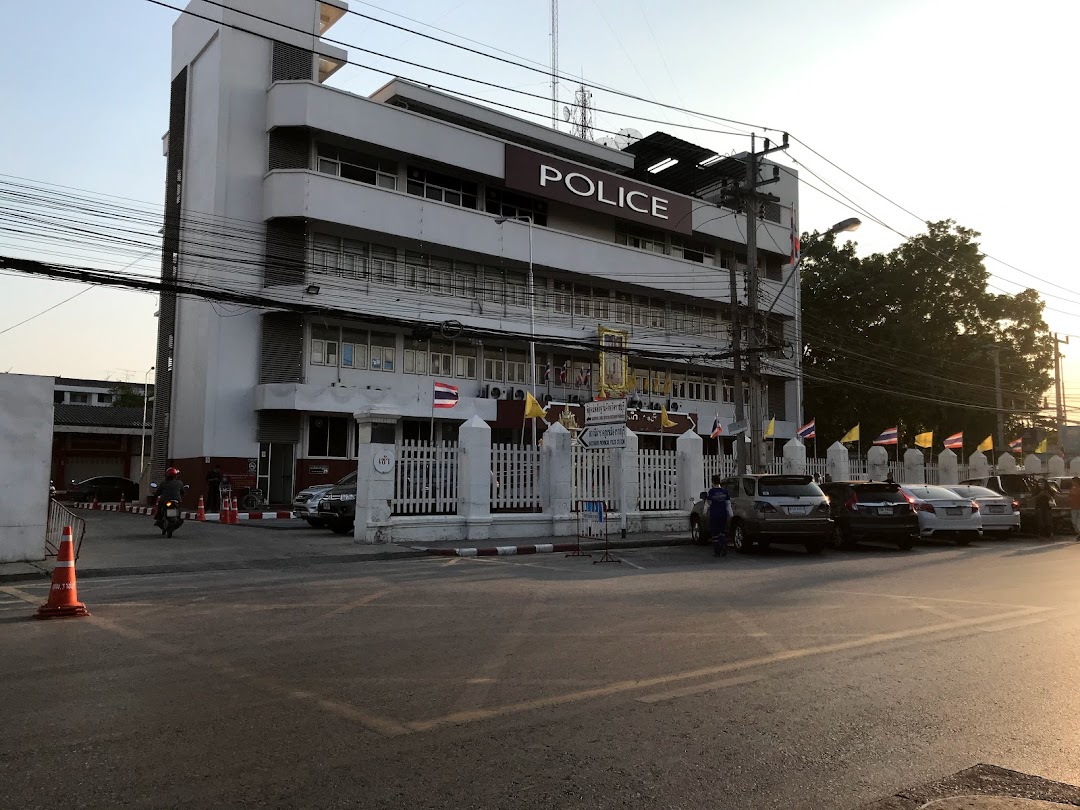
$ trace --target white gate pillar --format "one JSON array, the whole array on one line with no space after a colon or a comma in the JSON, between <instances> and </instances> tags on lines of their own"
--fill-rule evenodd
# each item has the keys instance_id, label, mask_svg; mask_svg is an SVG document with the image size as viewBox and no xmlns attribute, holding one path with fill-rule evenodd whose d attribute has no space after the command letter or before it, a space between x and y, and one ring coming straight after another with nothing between
<instances>
[{"instance_id":1,"label":"white gate pillar","mask_svg":"<svg viewBox=\"0 0 1080 810\"><path fill-rule=\"evenodd\" d=\"M950 449L946 449L938 456L939 470L939 479L938 483L943 486L948 485L957 485L959 482L959 472L957 458L956 454Z\"/></svg>"},{"instance_id":2,"label":"white gate pillar","mask_svg":"<svg viewBox=\"0 0 1080 810\"><path fill-rule=\"evenodd\" d=\"M969 458L967 478L984 478L990 476L990 468L988 460L983 452L976 452Z\"/></svg>"},{"instance_id":3,"label":"white gate pillar","mask_svg":"<svg viewBox=\"0 0 1080 810\"><path fill-rule=\"evenodd\" d=\"M701 437L693 430L689 430L679 436L676 442L676 480L677 502L676 509L689 513L697 501L705 475L704 470L703 443Z\"/></svg>"},{"instance_id":4,"label":"white gate pillar","mask_svg":"<svg viewBox=\"0 0 1080 810\"><path fill-rule=\"evenodd\" d=\"M458 433L458 516L465 519L466 538L470 540L485 540L490 536L491 522L490 508L491 504L492 471L491 456L491 430L487 423L476 414L460 426Z\"/></svg>"},{"instance_id":5,"label":"white gate pillar","mask_svg":"<svg viewBox=\"0 0 1080 810\"><path fill-rule=\"evenodd\" d=\"M782 452L783 456L782 461L782 470L785 475L806 475L806 449L803 443L797 438L794 438L785 443Z\"/></svg>"},{"instance_id":6,"label":"white gate pillar","mask_svg":"<svg viewBox=\"0 0 1080 810\"><path fill-rule=\"evenodd\" d=\"M835 442L828 448L826 456L827 460L826 467L826 473L831 480L836 481L846 481L851 480L850 460L847 448L839 442Z\"/></svg>"},{"instance_id":7,"label":"white gate pillar","mask_svg":"<svg viewBox=\"0 0 1080 810\"><path fill-rule=\"evenodd\" d=\"M1080 477L1080 457L1076 457L1071 460L1069 465L1070 475Z\"/></svg>"},{"instance_id":8,"label":"white gate pillar","mask_svg":"<svg viewBox=\"0 0 1080 810\"><path fill-rule=\"evenodd\" d=\"M1044 468L1043 463L1039 456L1034 454L1030 454L1024 459L1025 473L1038 474L1044 472Z\"/></svg>"},{"instance_id":9,"label":"white gate pillar","mask_svg":"<svg viewBox=\"0 0 1080 810\"><path fill-rule=\"evenodd\" d=\"M926 483L926 467L924 457L922 451L914 448L906 450L903 457L904 472L903 483L910 484L922 484Z\"/></svg>"},{"instance_id":10,"label":"white gate pillar","mask_svg":"<svg viewBox=\"0 0 1080 810\"><path fill-rule=\"evenodd\" d=\"M560 423L556 421L548 426L544 433L540 462L541 502L543 513L553 518L569 517L571 513L572 483L573 477L571 444L572 438L568 430Z\"/></svg>"},{"instance_id":11,"label":"white gate pillar","mask_svg":"<svg viewBox=\"0 0 1080 810\"><path fill-rule=\"evenodd\" d=\"M888 477L889 469L889 457L888 452L884 446L872 446L867 453L867 479L873 481L884 481Z\"/></svg>"},{"instance_id":12,"label":"white gate pillar","mask_svg":"<svg viewBox=\"0 0 1080 810\"><path fill-rule=\"evenodd\" d=\"M357 490L355 503L354 538L356 543L375 544L392 542L390 522L398 463L395 450L397 416L377 405L356 413L358 446L357 459Z\"/></svg>"},{"instance_id":13,"label":"white gate pillar","mask_svg":"<svg viewBox=\"0 0 1080 810\"><path fill-rule=\"evenodd\" d=\"M1056 477L1060 477L1065 475L1065 463L1064 458L1058 455L1054 455L1048 460L1047 467L1049 476Z\"/></svg>"},{"instance_id":14,"label":"white gate pillar","mask_svg":"<svg viewBox=\"0 0 1080 810\"><path fill-rule=\"evenodd\" d=\"M640 512L640 496L638 448L639 444L637 434L625 427L625 448L610 450L612 462L612 485L615 496L618 500L618 510L621 515L621 531L625 536L629 517Z\"/></svg>"},{"instance_id":15,"label":"white gate pillar","mask_svg":"<svg viewBox=\"0 0 1080 810\"><path fill-rule=\"evenodd\" d=\"M1002 453L997 460L997 470L999 474L1014 473L1016 472L1017 468L1015 457L1010 453Z\"/></svg>"}]
</instances>

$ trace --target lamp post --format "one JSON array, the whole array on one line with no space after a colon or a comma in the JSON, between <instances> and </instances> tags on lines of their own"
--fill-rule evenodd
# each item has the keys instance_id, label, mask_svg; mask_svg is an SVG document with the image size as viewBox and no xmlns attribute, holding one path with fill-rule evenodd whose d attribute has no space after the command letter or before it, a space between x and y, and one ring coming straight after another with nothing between
<instances>
[{"instance_id":1,"label":"lamp post","mask_svg":"<svg viewBox=\"0 0 1080 810\"><path fill-rule=\"evenodd\" d=\"M140 481L142 477L144 468L145 442L145 427L147 411L148 391L148 376L156 369L152 365L145 374L144 379L143 406L142 421L140 426L141 430L140 455Z\"/></svg>"},{"instance_id":2,"label":"lamp post","mask_svg":"<svg viewBox=\"0 0 1080 810\"><path fill-rule=\"evenodd\" d=\"M529 383L532 396L536 399L536 368L535 345L535 305L533 251L533 233L534 221L532 215L522 215L514 217L499 216L494 219L496 223L502 225L511 219L518 221L526 221L528 225L528 259L527 292L529 311ZM537 446L537 427L534 417L531 421L533 447Z\"/></svg>"}]
</instances>

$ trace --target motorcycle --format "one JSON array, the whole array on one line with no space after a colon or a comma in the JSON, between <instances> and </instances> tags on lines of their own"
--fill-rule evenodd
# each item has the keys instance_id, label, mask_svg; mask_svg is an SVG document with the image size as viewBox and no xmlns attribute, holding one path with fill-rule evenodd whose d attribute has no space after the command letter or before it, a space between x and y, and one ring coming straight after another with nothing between
<instances>
[{"instance_id":1,"label":"motorcycle","mask_svg":"<svg viewBox=\"0 0 1080 810\"><path fill-rule=\"evenodd\" d=\"M185 522L181 516L181 504L179 501L170 499L165 502L162 518L161 527L162 535L171 539L175 531ZM157 489L157 483L151 483L151 489ZM186 493L189 487L185 485L184 492Z\"/></svg>"}]
</instances>

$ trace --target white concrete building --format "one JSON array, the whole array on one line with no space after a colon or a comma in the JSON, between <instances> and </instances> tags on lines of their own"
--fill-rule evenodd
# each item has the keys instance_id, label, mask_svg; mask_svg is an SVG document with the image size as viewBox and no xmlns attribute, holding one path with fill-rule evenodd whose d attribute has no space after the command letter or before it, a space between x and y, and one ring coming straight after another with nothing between
<instances>
[{"instance_id":1,"label":"white concrete building","mask_svg":"<svg viewBox=\"0 0 1080 810\"><path fill-rule=\"evenodd\" d=\"M53 378L3 373L0 377L0 489L4 494L0 506L0 563L43 559L45 555L46 528L49 511L49 461L53 438Z\"/></svg>"},{"instance_id":2,"label":"white concrete building","mask_svg":"<svg viewBox=\"0 0 1080 810\"><path fill-rule=\"evenodd\" d=\"M745 305L745 216L715 205L724 184L745 174L744 162L657 132L620 151L404 81L393 80L367 98L324 85L347 53L318 39L346 12L341 0L228 0L233 10L194 0L187 9L218 23L183 14L174 24L163 277L263 296L267 308L224 307L188 297L162 296L157 363L154 469L173 461L196 488L209 467L219 463L238 487L258 485L279 503L304 485L333 480L356 466L355 411L375 405L398 412L397 438L428 438L433 418L435 437L454 438L461 421L480 415L503 441L521 437L523 399L530 380L528 266L535 266L536 387L538 399L569 403L625 390L640 408L629 420L644 448L660 430L657 411L663 404L680 425L708 436L714 419L733 420L729 272L734 269L740 305ZM789 285L782 296L797 180L783 173L759 227L761 293L765 307L778 297L769 326L783 342L799 346L799 317ZM796 351L794 360L770 358L766 420L775 416L777 439L791 438L800 416ZM458 386L461 399L454 409L431 409L435 380ZM627 355L602 349L602 340L629 350ZM274 27L243 12L289 25ZM678 162L656 172L666 157Z\"/></svg>"}]
</instances>

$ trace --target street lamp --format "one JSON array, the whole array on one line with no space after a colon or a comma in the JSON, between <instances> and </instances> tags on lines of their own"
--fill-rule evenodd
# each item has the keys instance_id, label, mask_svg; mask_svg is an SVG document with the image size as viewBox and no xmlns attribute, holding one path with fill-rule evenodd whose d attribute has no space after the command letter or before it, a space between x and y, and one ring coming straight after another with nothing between
<instances>
[{"instance_id":1,"label":"street lamp","mask_svg":"<svg viewBox=\"0 0 1080 810\"><path fill-rule=\"evenodd\" d=\"M533 233L534 221L532 215L520 215L515 217L499 216L494 219L497 224L502 225L511 219L518 221L526 221L528 225L529 248L528 257L527 291L529 310L529 383L532 395L536 399L536 367L535 344L535 305L533 251ZM537 445L537 427L535 419L531 419L533 448Z\"/></svg>"},{"instance_id":2,"label":"street lamp","mask_svg":"<svg viewBox=\"0 0 1080 810\"><path fill-rule=\"evenodd\" d=\"M145 427L147 412L148 390L148 376L155 370L155 366L151 366L145 374L144 379L143 407L142 420L140 427L141 431L140 456L140 480L141 480L144 468L145 442Z\"/></svg>"}]
</instances>

